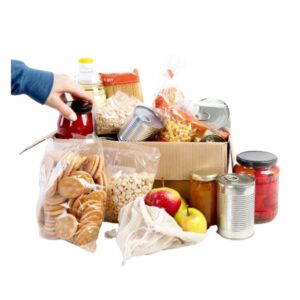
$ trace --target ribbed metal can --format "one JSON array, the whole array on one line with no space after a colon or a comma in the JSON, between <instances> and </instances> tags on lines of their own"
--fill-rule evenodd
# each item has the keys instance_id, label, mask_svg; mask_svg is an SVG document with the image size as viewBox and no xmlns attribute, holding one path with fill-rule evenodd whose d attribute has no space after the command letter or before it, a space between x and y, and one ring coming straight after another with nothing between
<instances>
[{"instance_id":1,"label":"ribbed metal can","mask_svg":"<svg viewBox=\"0 0 300 300\"><path fill-rule=\"evenodd\" d=\"M222 237L230 239L245 239L251 237L254 233L254 222L255 200L255 181L253 177L245 174L237 174L234 173L230 174L217 176L218 188L217 213L217 218L218 232Z\"/></svg>"},{"instance_id":2,"label":"ribbed metal can","mask_svg":"<svg viewBox=\"0 0 300 300\"><path fill-rule=\"evenodd\" d=\"M134 113L130 120L123 126L118 135L118 141L142 141L146 140L155 133L163 127L163 121L154 111L147 107L143 106L136 106Z\"/></svg>"}]
</instances>

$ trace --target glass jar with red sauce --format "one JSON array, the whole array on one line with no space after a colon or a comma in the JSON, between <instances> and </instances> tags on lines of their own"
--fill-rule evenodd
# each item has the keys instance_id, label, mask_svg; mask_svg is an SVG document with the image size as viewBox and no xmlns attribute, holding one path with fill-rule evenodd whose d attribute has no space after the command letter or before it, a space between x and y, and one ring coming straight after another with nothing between
<instances>
[{"instance_id":1,"label":"glass jar with red sauce","mask_svg":"<svg viewBox=\"0 0 300 300\"><path fill-rule=\"evenodd\" d=\"M244 173L255 177L255 224L268 222L274 219L277 214L278 208L278 196L279 174L279 167L276 165L277 161L277 157L272 153L261 151L248 151L240 153L237 157L237 162L239 163L234 166L233 171L235 173Z\"/></svg>"},{"instance_id":2,"label":"glass jar with red sauce","mask_svg":"<svg viewBox=\"0 0 300 300\"><path fill-rule=\"evenodd\" d=\"M92 108L92 104L81 100L75 100L67 103L73 110L77 116L77 121L71 121L62 116L60 116L58 121L56 137L64 139L77 138L89 138L93 136L93 132L94 128L93 123Z\"/></svg>"}]
</instances>

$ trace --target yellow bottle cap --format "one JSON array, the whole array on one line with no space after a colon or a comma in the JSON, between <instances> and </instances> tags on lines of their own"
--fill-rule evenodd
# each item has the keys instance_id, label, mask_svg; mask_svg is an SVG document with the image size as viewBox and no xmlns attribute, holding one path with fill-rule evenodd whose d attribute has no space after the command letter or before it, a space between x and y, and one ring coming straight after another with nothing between
<instances>
[{"instance_id":1,"label":"yellow bottle cap","mask_svg":"<svg viewBox=\"0 0 300 300\"><path fill-rule=\"evenodd\" d=\"M93 63L93 58L79 58L78 62L81 63Z\"/></svg>"}]
</instances>

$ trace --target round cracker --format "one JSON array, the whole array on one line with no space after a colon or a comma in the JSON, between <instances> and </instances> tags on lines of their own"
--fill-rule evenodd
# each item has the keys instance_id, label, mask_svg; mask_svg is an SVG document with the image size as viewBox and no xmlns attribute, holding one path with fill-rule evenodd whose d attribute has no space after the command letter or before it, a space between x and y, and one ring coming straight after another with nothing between
<instances>
[{"instance_id":1,"label":"round cracker","mask_svg":"<svg viewBox=\"0 0 300 300\"><path fill-rule=\"evenodd\" d=\"M83 214L87 209L94 210L92 209L96 210L101 209L104 207L101 202L102 201L100 201L96 199L88 199L90 200L86 200L83 204L82 203L81 210Z\"/></svg>"},{"instance_id":2,"label":"round cracker","mask_svg":"<svg viewBox=\"0 0 300 300\"><path fill-rule=\"evenodd\" d=\"M103 156L99 156L99 162L98 167L95 173L94 172L94 176L93 176L96 181L99 177L100 175L101 177L101 174L102 170L103 172L104 160Z\"/></svg>"},{"instance_id":3,"label":"round cracker","mask_svg":"<svg viewBox=\"0 0 300 300\"><path fill-rule=\"evenodd\" d=\"M52 197L56 194L58 185L58 180L57 178L49 188L46 193L46 197L49 198L47 197Z\"/></svg>"},{"instance_id":4,"label":"round cracker","mask_svg":"<svg viewBox=\"0 0 300 300\"><path fill-rule=\"evenodd\" d=\"M76 244L82 246L82 245L86 245L92 242L97 240L99 233L99 227L95 225L89 226L91 225L86 225L81 228L76 235L74 240Z\"/></svg>"},{"instance_id":5,"label":"round cracker","mask_svg":"<svg viewBox=\"0 0 300 300\"><path fill-rule=\"evenodd\" d=\"M57 237L62 238L60 239L70 240L75 234L77 230L78 223L76 218L73 215L69 214L64 215L66 216L62 216L62 217L57 219L55 225L55 230Z\"/></svg>"},{"instance_id":6,"label":"round cracker","mask_svg":"<svg viewBox=\"0 0 300 300\"><path fill-rule=\"evenodd\" d=\"M90 173L93 178L99 166L100 158L100 156L98 155L95 156L95 161Z\"/></svg>"},{"instance_id":7,"label":"round cracker","mask_svg":"<svg viewBox=\"0 0 300 300\"><path fill-rule=\"evenodd\" d=\"M74 200L74 201L71 208L71 213L78 218L82 217L81 216L81 211L80 207L82 206L85 201L85 199L86 195L82 195L80 196Z\"/></svg>"},{"instance_id":8,"label":"round cracker","mask_svg":"<svg viewBox=\"0 0 300 300\"><path fill-rule=\"evenodd\" d=\"M67 168L66 168L64 173L64 177L66 177L70 176L70 174L74 171L76 164L77 162L78 164L79 157L78 159L78 155L75 155L71 160L68 165Z\"/></svg>"},{"instance_id":9,"label":"round cracker","mask_svg":"<svg viewBox=\"0 0 300 300\"><path fill-rule=\"evenodd\" d=\"M95 164L96 158L97 160L96 156L98 155L89 155L83 164L82 164L81 168L82 170L87 172L87 173L91 174L91 172Z\"/></svg>"},{"instance_id":10,"label":"round cracker","mask_svg":"<svg viewBox=\"0 0 300 300\"><path fill-rule=\"evenodd\" d=\"M65 177L61 180L59 182L58 187L58 191L60 195L66 198L75 198L82 194L84 192L85 188L85 187L81 180L80 179L69 176L70 177Z\"/></svg>"},{"instance_id":11,"label":"round cracker","mask_svg":"<svg viewBox=\"0 0 300 300\"><path fill-rule=\"evenodd\" d=\"M100 220L104 218L104 211L102 210L92 210L85 212L85 213L80 219L80 221L85 221L83 220L90 218L88 217L97 216L99 219Z\"/></svg>"},{"instance_id":12,"label":"round cracker","mask_svg":"<svg viewBox=\"0 0 300 300\"><path fill-rule=\"evenodd\" d=\"M58 208L54 210L46 210L45 208L45 218L50 217L56 217L64 213L67 210L63 207L59 207L61 208Z\"/></svg>"},{"instance_id":13,"label":"round cracker","mask_svg":"<svg viewBox=\"0 0 300 300\"><path fill-rule=\"evenodd\" d=\"M42 205L38 210L38 222L39 226L43 226L45 223L45 215L44 208Z\"/></svg>"},{"instance_id":14,"label":"round cracker","mask_svg":"<svg viewBox=\"0 0 300 300\"><path fill-rule=\"evenodd\" d=\"M106 199L106 195L105 191L101 190L96 190L90 193L91 194L86 195L86 201L93 199L99 200L100 201L104 199L105 197Z\"/></svg>"},{"instance_id":15,"label":"round cracker","mask_svg":"<svg viewBox=\"0 0 300 300\"><path fill-rule=\"evenodd\" d=\"M103 220L101 220L93 218L91 218L84 220L85 221L79 223L77 230L78 233L83 227L88 226L95 226L99 228L99 231L102 224Z\"/></svg>"},{"instance_id":16,"label":"round cracker","mask_svg":"<svg viewBox=\"0 0 300 300\"><path fill-rule=\"evenodd\" d=\"M48 203L52 205L56 205L64 203L66 200L66 198L58 194L56 195L55 195L51 197L46 198L45 203Z\"/></svg>"}]
</instances>

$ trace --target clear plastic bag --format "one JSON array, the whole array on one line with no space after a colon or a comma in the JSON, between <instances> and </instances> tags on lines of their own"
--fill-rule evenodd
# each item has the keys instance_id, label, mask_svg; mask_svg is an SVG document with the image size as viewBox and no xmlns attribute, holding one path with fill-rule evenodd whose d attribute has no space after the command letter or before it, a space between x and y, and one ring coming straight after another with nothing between
<instances>
[{"instance_id":1,"label":"clear plastic bag","mask_svg":"<svg viewBox=\"0 0 300 300\"><path fill-rule=\"evenodd\" d=\"M226 140L229 136L228 132L221 130L217 130L195 118L193 111L194 110L192 102L185 98L181 91L176 86L175 82L171 85L173 77L172 73L170 73L170 87L161 89L156 96L154 103L155 108L160 115L164 122L164 127L156 136L156 140L160 141L181 142L199 142L205 135L208 130L221 137Z\"/></svg>"},{"instance_id":2,"label":"clear plastic bag","mask_svg":"<svg viewBox=\"0 0 300 300\"><path fill-rule=\"evenodd\" d=\"M111 238L116 237L117 243L123 254L123 265L130 258L137 256L155 253L162 250L181 247L183 246L195 244L201 241L205 238L205 234L196 233L183 231L180 226L176 223L175 219L168 214L165 210L157 207L145 205L144 198L139 196L136 200L128 204L121 209L119 216L119 229L106 232L106 237Z\"/></svg>"},{"instance_id":3,"label":"clear plastic bag","mask_svg":"<svg viewBox=\"0 0 300 300\"><path fill-rule=\"evenodd\" d=\"M105 221L112 222L117 222L120 209L125 205L135 200L137 197L145 195L152 189L159 163L160 153L158 149L154 147L142 146L137 144L122 142L118 143L110 142L105 142L104 152L108 181L106 214L105 215Z\"/></svg>"},{"instance_id":4,"label":"clear plastic bag","mask_svg":"<svg viewBox=\"0 0 300 300\"><path fill-rule=\"evenodd\" d=\"M48 139L46 146L46 151L41 165L40 176L40 193L38 205L38 220L41 236L48 239L63 239L91 251L96 250L96 243L101 225L104 219L107 195L106 190L107 181L104 166L104 159L101 141L85 139L75 140L58 140Z\"/></svg>"},{"instance_id":5,"label":"clear plastic bag","mask_svg":"<svg viewBox=\"0 0 300 300\"><path fill-rule=\"evenodd\" d=\"M95 131L97 135L112 134L117 134L133 113L136 106L141 104L140 100L134 97L131 97L124 93L119 91L117 91L114 95L107 99L107 104L103 107L95 107L94 111L95 125Z\"/></svg>"}]
</instances>

